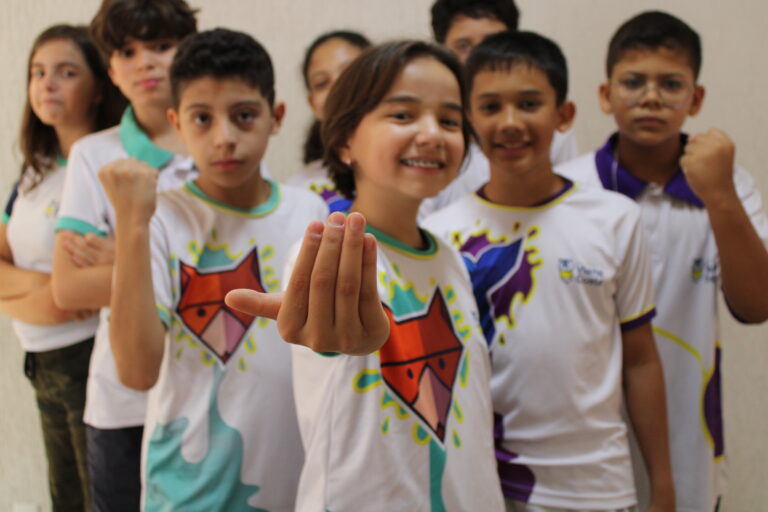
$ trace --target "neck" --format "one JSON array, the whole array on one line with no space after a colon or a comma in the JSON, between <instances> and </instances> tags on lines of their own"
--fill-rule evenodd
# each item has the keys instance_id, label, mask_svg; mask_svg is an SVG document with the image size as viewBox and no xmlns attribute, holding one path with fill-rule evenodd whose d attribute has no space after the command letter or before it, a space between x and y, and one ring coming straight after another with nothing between
<instances>
[{"instance_id":1,"label":"neck","mask_svg":"<svg viewBox=\"0 0 768 512\"><path fill-rule=\"evenodd\" d=\"M373 227L410 247L417 249L424 249L424 243L416 220L421 201L415 199L407 198L399 201L392 198L377 198L359 190L350 210L361 213L365 216L367 223Z\"/></svg>"},{"instance_id":2,"label":"neck","mask_svg":"<svg viewBox=\"0 0 768 512\"><path fill-rule=\"evenodd\" d=\"M263 204L269 199L271 192L271 187L270 183L259 176L252 184L245 185L232 188L224 188L210 185L206 180L199 178L195 179L195 183L202 192L207 196L219 202L238 209L245 210L250 210Z\"/></svg>"},{"instance_id":3,"label":"neck","mask_svg":"<svg viewBox=\"0 0 768 512\"><path fill-rule=\"evenodd\" d=\"M505 206L522 207L531 207L542 203L559 192L565 184L564 180L553 172L550 166L545 172L531 172L523 174L515 174L491 171L491 178L484 188L485 194L491 202Z\"/></svg>"},{"instance_id":4,"label":"neck","mask_svg":"<svg viewBox=\"0 0 768 512\"><path fill-rule=\"evenodd\" d=\"M71 147L78 139L92 132L93 128L91 124L62 127L54 127L56 134L61 154L65 159L68 158Z\"/></svg>"},{"instance_id":5,"label":"neck","mask_svg":"<svg viewBox=\"0 0 768 512\"><path fill-rule=\"evenodd\" d=\"M133 105L135 119L139 126L154 144L163 149L175 154L186 154L186 149L182 141L177 132L167 119L167 109L170 105L166 108L153 105L142 106L138 105Z\"/></svg>"},{"instance_id":6,"label":"neck","mask_svg":"<svg viewBox=\"0 0 768 512\"><path fill-rule=\"evenodd\" d=\"M628 139L619 135L615 157L620 165L630 173L644 181L661 185L665 184L678 171L681 148L681 142L678 136L653 147L641 146Z\"/></svg>"}]
</instances>

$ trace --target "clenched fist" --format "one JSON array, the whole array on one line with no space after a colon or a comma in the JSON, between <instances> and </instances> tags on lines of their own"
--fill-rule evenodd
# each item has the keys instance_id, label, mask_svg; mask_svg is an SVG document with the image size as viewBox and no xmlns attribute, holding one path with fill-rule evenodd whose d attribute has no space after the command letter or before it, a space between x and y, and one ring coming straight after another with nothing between
<instances>
[{"instance_id":1,"label":"clenched fist","mask_svg":"<svg viewBox=\"0 0 768 512\"><path fill-rule=\"evenodd\" d=\"M147 224L154 213L156 202L156 194L158 171L147 164L134 158L127 158L114 161L99 169L99 178L119 220Z\"/></svg>"},{"instance_id":2,"label":"clenched fist","mask_svg":"<svg viewBox=\"0 0 768 512\"><path fill-rule=\"evenodd\" d=\"M733 180L735 147L732 141L724 132L711 128L707 132L690 136L681 158L680 163L688 183L695 194L707 205L714 201L724 198L735 198L736 194Z\"/></svg>"}]
</instances>

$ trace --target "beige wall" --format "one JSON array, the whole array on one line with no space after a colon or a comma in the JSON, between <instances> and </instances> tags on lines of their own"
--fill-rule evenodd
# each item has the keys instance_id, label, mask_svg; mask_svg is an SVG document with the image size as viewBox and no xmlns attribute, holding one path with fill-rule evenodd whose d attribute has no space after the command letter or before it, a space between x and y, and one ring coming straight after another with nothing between
<instances>
[{"instance_id":1,"label":"beige wall","mask_svg":"<svg viewBox=\"0 0 768 512\"><path fill-rule=\"evenodd\" d=\"M523 14L521 28L541 31L557 40L564 49L571 66L571 96L579 107L576 130L581 149L589 150L601 143L612 128L611 120L597 110L596 87L602 78L605 47L610 36L620 22L642 9L663 8L684 18L700 31L704 41L704 66L701 78L708 92L703 112L687 126L691 132L716 126L729 132L737 143L737 160L754 173L764 197L768 197L768 142L766 138L768 103L768 69L764 52L768 41L761 21L768 18L768 4L751 0L668 0L664 2L641 0L518 0ZM304 48L316 35L328 29L353 27L378 40L400 36L427 37L429 0L192 0L192 5L200 8L200 28L225 26L251 32L269 49L276 64L278 96L288 104L288 115L281 134L272 141L267 163L275 176L286 177L298 168L303 131L309 119L299 70ZM727 442L729 457L730 491L724 505L728 512L767 510L768 412L763 408L768 390L768 326L743 328L724 316L723 330ZM13 502L42 503L48 511L44 461L33 395L21 372L22 354L5 318L0 320L0 449L0 512L10 510ZM55 22L88 22L99 0L1 0L0 5L0 60L6 68L0 79L0 98L6 98L0 117L0 196L5 197L19 166L19 152L15 148L19 116L24 97L25 65L28 48L37 33Z\"/></svg>"}]
</instances>

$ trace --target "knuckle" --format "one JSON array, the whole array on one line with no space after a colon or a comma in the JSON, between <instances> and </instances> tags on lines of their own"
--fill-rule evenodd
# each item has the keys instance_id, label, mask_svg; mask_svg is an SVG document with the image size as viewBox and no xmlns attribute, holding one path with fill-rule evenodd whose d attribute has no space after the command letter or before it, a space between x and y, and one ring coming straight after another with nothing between
<instances>
[{"instance_id":1,"label":"knuckle","mask_svg":"<svg viewBox=\"0 0 768 512\"><path fill-rule=\"evenodd\" d=\"M325 271L316 271L312 273L311 282L311 287L319 289L329 289L335 285L335 277L332 273Z\"/></svg>"},{"instance_id":2,"label":"knuckle","mask_svg":"<svg viewBox=\"0 0 768 512\"><path fill-rule=\"evenodd\" d=\"M343 278L338 281L337 287L337 296L345 298L353 298L358 296L359 290L359 285L356 279L350 278Z\"/></svg>"}]
</instances>

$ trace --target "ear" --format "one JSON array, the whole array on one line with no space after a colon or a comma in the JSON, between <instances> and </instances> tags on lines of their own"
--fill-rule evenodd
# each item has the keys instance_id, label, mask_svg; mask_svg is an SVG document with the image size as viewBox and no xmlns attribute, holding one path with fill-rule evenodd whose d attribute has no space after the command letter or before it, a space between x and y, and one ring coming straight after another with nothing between
<instances>
[{"instance_id":1,"label":"ear","mask_svg":"<svg viewBox=\"0 0 768 512\"><path fill-rule=\"evenodd\" d=\"M278 102L274 104L271 110L272 121L272 125L270 133L272 135L276 135L279 131L286 112L286 107L284 102Z\"/></svg>"},{"instance_id":2,"label":"ear","mask_svg":"<svg viewBox=\"0 0 768 512\"><path fill-rule=\"evenodd\" d=\"M169 108L166 113L168 121L174 127L178 133L181 133L180 122L180 118L178 112L173 108Z\"/></svg>"},{"instance_id":3,"label":"ear","mask_svg":"<svg viewBox=\"0 0 768 512\"><path fill-rule=\"evenodd\" d=\"M576 108L575 104L571 101L564 101L558 108L558 113L560 120L560 122L556 130L562 133L567 131L572 126L576 113Z\"/></svg>"},{"instance_id":4,"label":"ear","mask_svg":"<svg viewBox=\"0 0 768 512\"><path fill-rule=\"evenodd\" d=\"M611 103L611 88L609 82L604 82L599 87L598 94L600 106L601 110L606 114L613 114L613 111Z\"/></svg>"},{"instance_id":5,"label":"ear","mask_svg":"<svg viewBox=\"0 0 768 512\"><path fill-rule=\"evenodd\" d=\"M694 116L698 114L702 107L705 96L705 90L704 86L700 85L695 85L693 93L692 101L688 111L688 116Z\"/></svg>"}]
</instances>

